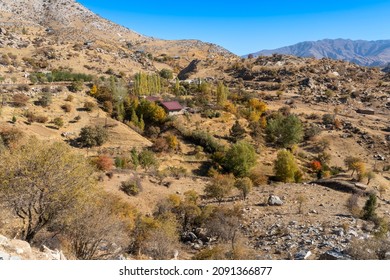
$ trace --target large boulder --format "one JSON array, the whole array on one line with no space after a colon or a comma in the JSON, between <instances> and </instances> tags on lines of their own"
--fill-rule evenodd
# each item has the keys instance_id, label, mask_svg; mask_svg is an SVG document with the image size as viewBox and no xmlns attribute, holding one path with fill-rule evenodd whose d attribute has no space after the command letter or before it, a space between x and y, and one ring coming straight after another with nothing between
<instances>
[{"instance_id":1,"label":"large boulder","mask_svg":"<svg viewBox=\"0 0 390 280\"><path fill-rule=\"evenodd\" d=\"M0 260L10 260L11 256L11 255L5 252L0 251Z\"/></svg>"},{"instance_id":2,"label":"large boulder","mask_svg":"<svg viewBox=\"0 0 390 280\"><path fill-rule=\"evenodd\" d=\"M66 258L61 251L57 250L51 250L44 245L41 252L35 248L32 248L28 242L22 240L16 239L10 239L0 234L0 260L66 260Z\"/></svg>"},{"instance_id":3,"label":"large boulder","mask_svg":"<svg viewBox=\"0 0 390 280\"><path fill-rule=\"evenodd\" d=\"M268 205L275 206L279 206L283 205L283 202L278 196L274 195L270 195L268 199Z\"/></svg>"}]
</instances>

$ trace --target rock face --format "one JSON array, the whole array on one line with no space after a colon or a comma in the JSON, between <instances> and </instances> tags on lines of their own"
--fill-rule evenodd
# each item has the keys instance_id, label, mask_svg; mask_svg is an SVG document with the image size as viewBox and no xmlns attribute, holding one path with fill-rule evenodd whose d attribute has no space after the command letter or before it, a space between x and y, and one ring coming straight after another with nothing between
<instances>
[{"instance_id":1,"label":"rock face","mask_svg":"<svg viewBox=\"0 0 390 280\"><path fill-rule=\"evenodd\" d=\"M16 239L10 239L0 234L0 260L66 260L65 256L63 255L62 251L56 250L52 250L43 245L42 252L41 252L31 247L28 242Z\"/></svg>"},{"instance_id":2,"label":"rock face","mask_svg":"<svg viewBox=\"0 0 390 280\"><path fill-rule=\"evenodd\" d=\"M253 56L258 56L263 55L268 56L274 54L287 54L302 57L329 58L339 60L345 60L364 66L383 66L390 62L390 40L384 40L372 41L337 39L333 40L329 39L303 42L293 45L272 50L264 50L254 53Z\"/></svg>"},{"instance_id":3,"label":"rock face","mask_svg":"<svg viewBox=\"0 0 390 280\"><path fill-rule=\"evenodd\" d=\"M188 79L190 75L197 72L197 66L201 61L197 59L192 61L191 62L187 67L180 71L180 73L178 75L179 80L184 80Z\"/></svg>"}]
</instances>

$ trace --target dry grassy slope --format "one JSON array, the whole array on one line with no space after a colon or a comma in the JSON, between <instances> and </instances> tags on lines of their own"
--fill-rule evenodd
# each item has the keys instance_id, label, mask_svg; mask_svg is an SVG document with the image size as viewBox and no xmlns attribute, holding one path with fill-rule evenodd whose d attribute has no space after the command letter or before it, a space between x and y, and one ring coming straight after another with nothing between
<instances>
[{"instance_id":1,"label":"dry grassy slope","mask_svg":"<svg viewBox=\"0 0 390 280\"><path fill-rule=\"evenodd\" d=\"M41 140L52 141L62 141L76 138L79 134L81 128L88 125L108 125L109 139L102 147L93 148L88 151L84 150L79 151L92 155L99 151L115 151L119 148L124 151L129 151L134 147L140 149L151 145L150 141L122 123L106 117L106 113L99 108L94 109L91 113L82 109L85 101L89 101L96 102L92 98L83 94L71 94L75 96L73 102L66 102L65 100L69 93L63 92L54 96L52 104L47 109L33 104L37 97L31 99L25 108L2 107L2 112L0 116L0 124L3 126L11 126L21 129L26 136L34 136ZM28 124L24 114L26 111L33 112L34 114L48 117L48 122L44 124L38 123ZM50 122L57 117L61 117L64 121L64 126L58 129ZM71 104L72 109L69 113L65 113L60 107L66 103ZM15 124L9 123L14 115L17 119ZM81 117L80 121L74 122L76 115ZM64 132L68 136L63 136Z\"/></svg>"}]
</instances>

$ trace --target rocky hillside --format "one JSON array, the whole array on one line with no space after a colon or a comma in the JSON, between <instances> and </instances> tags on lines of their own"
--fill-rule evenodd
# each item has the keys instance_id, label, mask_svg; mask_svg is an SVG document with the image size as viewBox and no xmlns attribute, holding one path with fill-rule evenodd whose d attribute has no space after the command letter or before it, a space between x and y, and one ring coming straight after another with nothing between
<instances>
[{"instance_id":1,"label":"rocky hillside","mask_svg":"<svg viewBox=\"0 0 390 280\"><path fill-rule=\"evenodd\" d=\"M11 0L5 0L0 3L0 9L4 14L2 17L4 21L9 23L24 24L28 26L32 24L53 30L57 36L72 39L92 40L101 37L106 37L108 33L110 38L118 41L122 40L141 41L148 40L149 38L97 16L89 10L73 0L58 0L54 1L48 0L35 0L31 1L19 0L15 1Z\"/></svg>"},{"instance_id":2,"label":"rocky hillside","mask_svg":"<svg viewBox=\"0 0 390 280\"><path fill-rule=\"evenodd\" d=\"M272 50L262 50L252 54L256 57L262 55L268 56L274 54L287 54L302 57L329 58L339 60L344 60L365 66L385 66L390 60L390 40L383 40L373 41L337 39L333 40L329 39L324 40L301 42L301 43Z\"/></svg>"},{"instance_id":3,"label":"rocky hillside","mask_svg":"<svg viewBox=\"0 0 390 280\"><path fill-rule=\"evenodd\" d=\"M31 1L23 0L5 0L0 2L0 27L3 34L10 35L4 38L0 37L0 46L11 47L15 45L26 48L33 42L46 43L54 48L69 45L82 45L97 49L98 53L108 54L113 61L124 57L129 58L138 65L129 65L137 71L142 70L155 70L151 62L146 62L140 55L150 59L163 56L159 61L170 67L181 67L194 58L205 59L224 59L236 56L219 46L194 40L185 40L173 41L156 39L141 35L129 29L114 23L99 16L73 0L35 0ZM165 65L157 65L158 69ZM122 64L129 64L123 60ZM18 33L14 31L20 29Z\"/></svg>"}]
</instances>

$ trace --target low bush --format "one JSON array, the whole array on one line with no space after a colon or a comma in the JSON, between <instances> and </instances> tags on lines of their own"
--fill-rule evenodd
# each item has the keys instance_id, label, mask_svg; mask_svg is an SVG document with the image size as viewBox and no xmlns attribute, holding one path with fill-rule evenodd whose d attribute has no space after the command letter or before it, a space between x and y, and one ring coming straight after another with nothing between
<instances>
[{"instance_id":1,"label":"low bush","mask_svg":"<svg viewBox=\"0 0 390 280\"><path fill-rule=\"evenodd\" d=\"M128 195L131 196L135 196L139 194L142 190L142 185L140 180L136 175L135 177L128 179L128 180L121 183L120 189Z\"/></svg>"}]
</instances>

